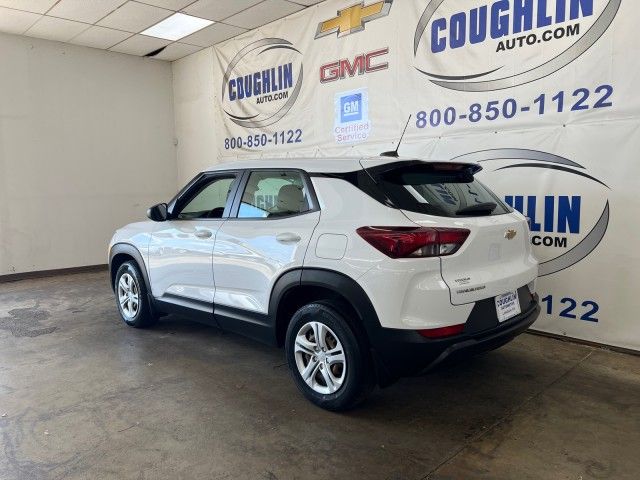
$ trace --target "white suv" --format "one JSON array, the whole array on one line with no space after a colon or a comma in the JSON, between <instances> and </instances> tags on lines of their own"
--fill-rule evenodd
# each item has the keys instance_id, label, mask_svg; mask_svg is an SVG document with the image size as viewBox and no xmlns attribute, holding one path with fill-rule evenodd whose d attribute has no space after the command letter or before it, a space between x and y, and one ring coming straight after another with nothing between
<instances>
[{"instance_id":1,"label":"white suv","mask_svg":"<svg viewBox=\"0 0 640 480\"><path fill-rule=\"evenodd\" d=\"M417 161L383 157L362 159L288 159L245 161L219 165L198 175L172 201L149 208L150 222L133 223L115 232L109 251L111 279L122 320L133 328L152 325L162 314L177 313L284 348L296 385L307 398L325 409L340 410L352 407L365 398L375 385L386 386L401 376L423 373L446 359L496 348L516 337L534 322L540 312L535 287L538 266L530 248L527 219L507 206L473 176L482 168L476 164Z\"/></svg>"}]
</instances>

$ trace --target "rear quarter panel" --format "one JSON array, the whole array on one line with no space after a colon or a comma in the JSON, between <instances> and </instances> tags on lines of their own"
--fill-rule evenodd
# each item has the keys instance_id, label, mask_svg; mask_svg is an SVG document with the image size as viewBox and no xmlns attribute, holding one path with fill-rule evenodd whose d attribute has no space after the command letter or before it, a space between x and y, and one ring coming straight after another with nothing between
<instances>
[{"instance_id":1,"label":"rear quarter panel","mask_svg":"<svg viewBox=\"0 0 640 480\"><path fill-rule=\"evenodd\" d=\"M396 225L401 226L416 226L399 211L385 206L368 196L348 181L334 178L311 177L321 209L320 221L314 231L307 250L304 262L305 267L323 268L338 271L356 280L369 270L388 258L361 238L356 232L359 227L368 226ZM335 251L338 244L343 251L329 255L323 253L330 249ZM327 236L334 238L328 243ZM341 241L345 236L347 241Z\"/></svg>"},{"instance_id":2,"label":"rear quarter panel","mask_svg":"<svg viewBox=\"0 0 640 480\"><path fill-rule=\"evenodd\" d=\"M417 227L401 211L385 206L346 181L332 178L312 177L321 208L321 217L312 237L305 257L304 266L338 271L357 281L364 290L375 309L382 326L388 328L411 329L430 328L465 322L474 304L456 307L450 304L449 290L442 278L439 258L415 259L391 259L374 248L356 233L357 229L364 226L396 226ZM330 249L325 242L327 236L332 236L331 247L343 243L338 240L346 236L346 245L341 256L335 254L336 248Z\"/></svg>"}]
</instances>

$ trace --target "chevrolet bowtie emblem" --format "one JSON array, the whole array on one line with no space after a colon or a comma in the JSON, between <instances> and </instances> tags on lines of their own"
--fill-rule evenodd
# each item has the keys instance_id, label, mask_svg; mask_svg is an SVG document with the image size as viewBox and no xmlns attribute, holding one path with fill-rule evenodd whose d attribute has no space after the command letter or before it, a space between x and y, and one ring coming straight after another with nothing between
<instances>
[{"instance_id":1,"label":"chevrolet bowtie emblem","mask_svg":"<svg viewBox=\"0 0 640 480\"><path fill-rule=\"evenodd\" d=\"M338 11L336 17L319 23L315 39L320 38L335 33L340 37L361 31L365 29L365 23L388 15L394 0L384 0L364 6L364 1L347 8Z\"/></svg>"},{"instance_id":2,"label":"chevrolet bowtie emblem","mask_svg":"<svg viewBox=\"0 0 640 480\"><path fill-rule=\"evenodd\" d=\"M517 235L517 231L515 230L510 229L505 232L504 237L509 240L511 240Z\"/></svg>"}]
</instances>

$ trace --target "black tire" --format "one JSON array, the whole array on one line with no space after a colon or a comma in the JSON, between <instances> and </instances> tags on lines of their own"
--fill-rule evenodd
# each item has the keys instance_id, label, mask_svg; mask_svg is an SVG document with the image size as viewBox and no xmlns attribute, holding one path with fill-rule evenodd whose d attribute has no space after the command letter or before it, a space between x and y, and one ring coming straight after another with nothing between
<instances>
[{"instance_id":1,"label":"black tire","mask_svg":"<svg viewBox=\"0 0 640 480\"><path fill-rule=\"evenodd\" d=\"M127 261L120 266L116 274L114 286L116 302L121 319L128 325L135 328L145 328L154 325L159 318L153 314L149 302L146 285L136 261ZM119 300L119 290L120 280L126 275L125 280L132 279L134 285L133 290L137 294L138 300L138 307L133 315L128 314Z\"/></svg>"},{"instance_id":2,"label":"black tire","mask_svg":"<svg viewBox=\"0 0 640 480\"><path fill-rule=\"evenodd\" d=\"M350 409L356 406L366 398L375 385L375 380L371 362L368 352L366 339L362 338L364 334L348 322L345 316L339 309L339 305L323 300L306 305L300 308L293 316L287 330L285 345L287 361L296 386L306 398L321 408L333 411L342 411ZM341 384L334 393L320 393L310 386L303 378L298 366L297 360L303 361L312 357L305 353L303 357L296 358L296 338L303 327L312 322L318 322L330 328L328 341L335 335L342 346L346 361L343 367L346 371ZM323 383L322 361L318 360L318 366L317 375L317 383ZM333 368L336 366L325 363L324 368Z\"/></svg>"}]
</instances>

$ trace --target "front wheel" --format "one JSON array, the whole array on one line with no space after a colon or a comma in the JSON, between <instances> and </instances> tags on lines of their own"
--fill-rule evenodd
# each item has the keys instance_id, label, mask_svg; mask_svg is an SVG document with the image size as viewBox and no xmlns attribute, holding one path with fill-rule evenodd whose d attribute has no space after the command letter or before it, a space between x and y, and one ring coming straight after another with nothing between
<instances>
[{"instance_id":1,"label":"front wheel","mask_svg":"<svg viewBox=\"0 0 640 480\"><path fill-rule=\"evenodd\" d=\"M374 387L374 381L371 366L364 339L358 338L343 314L329 302L315 302L302 307L293 316L287 331L285 348L289 367L298 389L311 401L322 408L335 411L347 410L362 402Z\"/></svg>"},{"instance_id":2,"label":"front wheel","mask_svg":"<svg viewBox=\"0 0 640 480\"><path fill-rule=\"evenodd\" d=\"M132 261L127 261L121 265L117 272L115 280L115 287L116 299L119 312L122 319L127 325L137 328L142 328L150 326L156 323L157 317L153 315L149 304L146 287L144 280L137 264Z\"/></svg>"}]
</instances>

